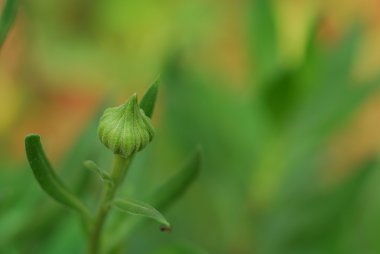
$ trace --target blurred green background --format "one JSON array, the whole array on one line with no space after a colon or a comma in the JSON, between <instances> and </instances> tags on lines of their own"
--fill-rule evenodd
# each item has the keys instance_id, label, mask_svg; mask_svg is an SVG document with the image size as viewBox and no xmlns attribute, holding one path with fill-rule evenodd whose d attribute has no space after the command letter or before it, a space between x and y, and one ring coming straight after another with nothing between
<instances>
[{"instance_id":1,"label":"blurred green background","mask_svg":"<svg viewBox=\"0 0 380 254\"><path fill-rule=\"evenodd\" d=\"M96 129L98 118L104 107L122 102L134 92L141 95L160 73L162 81L157 107L153 121L157 133L154 142L138 155L122 191L125 195L143 199L151 190L175 172L195 145L202 144L204 149L204 164L198 178L185 194L164 213L173 225L173 232L167 234L159 232L157 225L148 223L125 238L126 253L252 253L265 254L380 253L380 69L380 3L375 0L356 1L248 0L131 1L69 0L61 1L39 0L20 0L16 21L0 53L0 253L84 253L86 244L80 226L74 214L48 198L39 188L25 159L23 140L28 133L39 133L53 164L69 185L91 206L99 195L99 180L81 166L82 160L93 159L105 166L109 164L110 154L97 140Z\"/></svg>"}]
</instances>

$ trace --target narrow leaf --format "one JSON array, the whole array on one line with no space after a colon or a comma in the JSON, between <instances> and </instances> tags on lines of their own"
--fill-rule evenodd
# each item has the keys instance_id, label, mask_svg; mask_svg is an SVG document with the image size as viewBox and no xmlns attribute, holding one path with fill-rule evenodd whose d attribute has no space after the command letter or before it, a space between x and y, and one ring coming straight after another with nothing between
<instances>
[{"instance_id":1,"label":"narrow leaf","mask_svg":"<svg viewBox=\"0 0 380 254\"><path fill-rule=\"evenodd\" d=\"M16 16L18 4L18 0L5 0L5 2L2 13L1 12L0 23L0 48L1 48L4 42L12 24L13 24L14 20Z\"/></svg>"},{"instance_id":2,"label":"narrow leaf","mask_svg":"<svg viewBox=\"0 0 380 254\"><path fill-rule=\"evenodd\" d=\"M201 166L202 158L202 151L201 147L197 147L184 164L181 170L180 170L163 184L155 190L151 196L150 201L153 205L159 209L164 209L174 202L178 198L184 193L195 179L199 172Z\"/></svg>"},{"instance_id":3,"label":"narrow leaf","mask_svg":"<svg viewBox=\"0 0 380 254\"><path fill-rule=\"evenodd\" d=\"M68 152L64 157L60 172L60 176L70 183L73 191L77 196L86 194L87 191L92 189L88 186L92 183L92 179L88 177L88 173L80 170L81 163L87 158L95 158L99 161L103 161L106 155L97 151L103 150L102 145L95 139L92 137L96 136L99 118L104 113L105 105L109 105L107 96L106 98L99 106L96 112L90 121L88 125L78 136ZM8 241L10 245L22 241L35 242L35 239L43 238L47 232L51 232L55 226L54 222L60 219L65 212L46 198L38 207L40 209L27 209L30 211L27 217L24 218L24 222L15 234L8 234L10 240ZM72 174L73 170L77 170L78 174ZM33 193L27 193L30 195L35 195L34 191ZM33 238L29 237L33 234Z\"/></svg>"},{"instance_id":4,"label":"narrow leaf","mask_svg":"<svg viewBox=\"0 0 380 254\"><path fill-rule=\"evenodd\" d=\"M147 200L151 204L155 207L160 210L164 210L176 201L180 197L181 197L194 181L198 175L202 162L202 150L200 146L198 146L185 162L182 168L175 174L171 177L163 184L154 190ZM139 224L140 226L141 221L135 221L133 222L118 228L114 231L112 237L107 248L109 251L117 247L120 242L124 241L134 230Z\"/></svg>"},{"instance_id":5,"label":"narrow leaf","mask_svg":"<svg viewBox=\"0 0 380 254\"><path fill-rule=\"evenodd\" d=\"M147 116L150 118L152 117L158 92L158 88L160 81L160 79L157 79L150 87L146 92L143 97L140 103L140 108L145 112L146 116Z\"/></svg>"},{"instance_id":6,"label":"narrow leaf","mask_svg":"<svg viewBox=\"0 0 380 254\"><path fill-rule=\"evenodd\" d=\"M83 161L83 165L88 169L96 173L100 178L103 182L113 185L114 184L112 179L108 172L99 168L94 161L88 160L84 162Z\"/></svg>"},{"instance_id":7,"label":"narrow leaf","mask_svg":"<svg viewBox=\"0 0 380 254\"><path fill-rule=\"evenodd\" d=\"M83 216L86 221L88 221L90 217L90 214L87 209L77 197L66 187L53 170L46 156L40 141L40 136L35 134L30 134L25 139L25 143L26 153L28 161L36 179L40 185L43 190L48 194L55 200L60 203L69 207L79 212Z\"/></svg>"},{"instance_id":8,"label":"narrow leaf","mask_svg":"<svg viewBox=\"0 0 380 254\"><path fill-rule=\"evenodd\" d=\"M139 201L131 200L126 200L118 199L114 201L114 206L120 210L120 211L125 212L131 214L138 215L150 218L160 223L166 227L164 228L170 228L170 224L162 214L153 207L150 205Z\"/></svg>"},{"instance_id":9,"label":"narrow leaf","mask_svg":"<svg viewBox=\"0 0 380 254\"><path fill-rule=\"evenodd\" d=\"M253 54L252 59L255 59L255 75L259 76L259 80L266 77L271 74L276 64L277 58L277 49L278 51L276 26L273 3L269 0L257 0L253 1L250 1L249 5L250 29L251 49Z\"/></svg>"},{"instance_id":10,"label":"narrow leaf","mask_svg":"<svg viewBox=\"0 0 380 254\"><path fill-rule=\"evenodd\" d=\"M260 247L267 249L269 253L337 253L331 251L331 241L337 241L342 232L347 233L354 229L353 225L359 223L361 230L363 225L355 219L363 208L360 204L368 197L363 199L363 195L366 191L368 187L368 182L379 167L379 160L375 156L370 158L361 165L355 169L356 172L346 180L331 188L323 189L308 184L305 188L298 189L297 195L293 192L289 192L287 197L279 202L275 209L260 227L258 232L266 232L263 238L270 239L270 241L262 240L260 244L268 245ZM301 252L297 252L302 245L305 249ZM293 185L298 183L295 181L291 181Z\"/></svg>"}]
</instances>

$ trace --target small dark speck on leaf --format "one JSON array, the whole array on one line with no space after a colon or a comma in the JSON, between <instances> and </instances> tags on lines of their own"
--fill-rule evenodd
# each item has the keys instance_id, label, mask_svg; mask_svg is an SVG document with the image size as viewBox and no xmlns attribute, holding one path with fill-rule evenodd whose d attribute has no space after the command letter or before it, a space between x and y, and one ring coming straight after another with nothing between
<instances>
[{"instance_id":1,"label":"small dark speck on leaf","mask_svg":"<svg viewBox=\"0 0 380 254\"><path fill-rule=\"evenodd\" d=\"M169 227L164 226L160 227L161 232L170 232L173 230Z\"/></svg>"}]
</instances>

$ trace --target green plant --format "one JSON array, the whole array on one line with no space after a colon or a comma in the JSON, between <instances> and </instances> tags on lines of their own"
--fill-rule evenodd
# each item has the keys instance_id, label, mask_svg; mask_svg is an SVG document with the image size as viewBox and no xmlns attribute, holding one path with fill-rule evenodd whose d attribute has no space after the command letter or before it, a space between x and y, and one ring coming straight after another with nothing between
<instances>
[{"instance_id":1,"label":"green plant","mask_svg":"<svg viewBox=\"0 0 380 254\"><path fill-rule=\"evenodd\" d=\"M16 0L6 0L1 14L0 21L0 48L1 48L14 21L16 16L17 11L18 1Z\"/></svg>"},{"instance_id":2,"label":"green plant","mask_svg":"<svg viewBox=\"0 0 380 254\"><path fill-rule=\"evenodd\" d=\"M84 167L96 173L103 182L103 192L95 213L85 205L75 192L68 187L55 172L49 162L41 144L39 135L33 134L27 136L25 140L26 153L31 168L38 183L47 194L56 201L72 209L80 216L88 241L88 251L93 254L100 253L104 250L108 252L119 249L120 242L124 240L123 236L129 233L122 229L109 235L104 234L105 224L110 211L114 208L122 212L134 215L138 215L150 218L162 224L161 231L169 231L171 226L164 216L157 210L163 208L175 200L189 185L193 181L199 170L201 161L199 148L193 153L185 164L185 167L155 191L149 202L158 208L156 209L150 204L132 199L116 198L117 191L122 184L133 159L138 151L142 150L153 139L154 131L150 122L153 112L158 90L158 82L155 82L146 93L139 106L137 96L133 95L126 103L118 107L107 109L101 118L98 129L99 140L114 153L112 171L103 170L94 162L89 160L84 162ZM108 238L109 243L107 248L102 247L102 240Z\"/></svg>"}]
</instances>

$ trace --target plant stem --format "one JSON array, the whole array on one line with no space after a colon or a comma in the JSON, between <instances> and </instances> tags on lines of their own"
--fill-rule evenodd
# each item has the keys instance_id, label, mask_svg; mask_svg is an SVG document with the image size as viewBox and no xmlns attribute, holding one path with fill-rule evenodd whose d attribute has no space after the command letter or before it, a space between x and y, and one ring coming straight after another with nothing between
<instances>
[{"instance_id":1,"label":"plant stem","mask_svg":"<svg viewBox=\"0 0 380 254\"><path fill-rule=\"evenodd\" d=\"M129 166L132 158L133 157L125 158L118 155L114 155L114 162L111 174L114 184L107 184L102 194L102 198L98 209L90 236L89 247L89 254L96 254L100 253L101 247L101 234L113 199L118 188L122 182Z\"/></svg>"}]
</instances>

